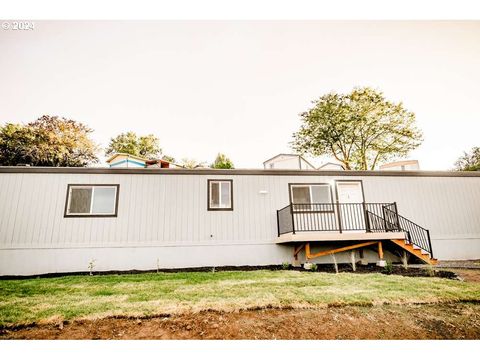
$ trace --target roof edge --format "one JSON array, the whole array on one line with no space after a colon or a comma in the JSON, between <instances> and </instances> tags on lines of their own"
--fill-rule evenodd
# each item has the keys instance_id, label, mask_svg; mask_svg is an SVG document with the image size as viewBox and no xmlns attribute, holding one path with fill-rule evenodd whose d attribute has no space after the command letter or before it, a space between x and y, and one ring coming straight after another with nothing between
<instances>
[{"instance_id":1,"label":"roof edge","mask_svg":"<svg viewBox=\"0 0 480 360\"><path fill-rule=\"evenodd\" d=\"M170 168L166 169L156 168L132 168L80 167L54 167L0 166L0 173L50 174L111 174L170 175L252 175L275 176L341 176L345 177L356 176L380 176L387 177L392 176L415 177L480 177L480 171L428 171L424 170L406 171L385 171L375 170L371 171L337 170L311 170L259 169L180 169Z\"/></svg>"}]
</instances>

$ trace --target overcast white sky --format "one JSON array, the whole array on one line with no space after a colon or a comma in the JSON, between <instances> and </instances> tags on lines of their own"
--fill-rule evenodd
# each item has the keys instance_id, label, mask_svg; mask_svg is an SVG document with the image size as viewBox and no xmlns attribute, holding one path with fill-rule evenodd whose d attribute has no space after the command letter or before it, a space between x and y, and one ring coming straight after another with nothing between
<instances>
[{"instance_id":1,"label":"overcast white sky","mask_svg":"<svg viewBox=\"0 0 480 360\"><path fill-rule=\"evenodd\" d=\"M0 31L0 122L30 122L44 114L63 116L86 123L95 130L92 138L105 147L110 137L129 130L142 134L153 133L159 137L164 153L179 159L186 157L211 162L218 151L227 154L239 169L261 167L263 161L281 152L290 152L289 143L292 133L300 127L299 113L309 108L312 100L330 91L346 92L357 86L369 86L382 90L389 99L399 101L416 114L418 126L424 131L425 142L409 158L419 159L422 169L450 169L458 155L474 146L480 146L480 22L333 21L84 21L36 21L34 31ZM317 166L323 160L313 159Z\"/></svg>"}]
</instances>

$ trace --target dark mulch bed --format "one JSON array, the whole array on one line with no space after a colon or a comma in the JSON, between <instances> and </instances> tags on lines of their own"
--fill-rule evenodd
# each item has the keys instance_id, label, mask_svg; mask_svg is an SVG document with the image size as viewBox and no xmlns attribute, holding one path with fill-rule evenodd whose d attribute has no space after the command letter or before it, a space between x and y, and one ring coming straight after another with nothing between
<instances>
[{"instance_id":1,"label":"dark mulch bed","mask_svg":"<svg viewBox=\"0 0 480 360\"><path fill-rule=\"evenodd\" d=\"M450 271L427 268L410 267L406 269L398 265L394 265L390 267L382 268L373 264L367 265L357 265L355 273L378 273L417 277L436 277L452 279L458 279L457 273ZM267 265L263 266L232 266L210 267L180 268L182 269L158 269L159 272L173 273L186 272L201 272L224 271L246 271L267 270L276 271L281 270L302 271L312 272L312 270L307 270L302 267L294 267L291 265L286 266L280 265ZM89 275L89 272L77 272L73 273L55 273L27 276L0 276L0 280L42 278L52 278L66 276ZM158 270L130 270L128 271L116 271L94 272L95 275L110 275L131 274L154 273ZM317 264L317 268L315 271L320 272L335 273L336 271L333 264ZM338 264L338 272L354 273L350 264Z\"/></svg>"},{"instance_id":2,"label":"dark mulch bed","mask_svg":"<svg viewBox=\"0 0 480 360\"><path fill-rule=\"evenodd\" d=\"M451 271L433 269L431 268L417 268L409 267L405 269L403 266L395 265L390 268L382 268L370 263L369 265L357 265L355 273L373 273L378 272L389 275L389 274L416 277L437 277L451 279L458 279L457 274ZM322 265L318 265L318 271L327 272L335 272L334 266L329 264ZM353 272L351 265L347 264L338 264L339 272Z\"/></svg>"}]
</instances>

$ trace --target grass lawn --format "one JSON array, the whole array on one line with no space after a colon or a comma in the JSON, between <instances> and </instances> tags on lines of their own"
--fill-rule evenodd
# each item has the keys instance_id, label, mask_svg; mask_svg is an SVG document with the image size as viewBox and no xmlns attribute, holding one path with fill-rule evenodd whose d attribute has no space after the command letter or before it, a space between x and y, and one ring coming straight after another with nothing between
<instances>
[{"instance_id":1,"label":"grass lawn","mask_svg":"<svg viewBox=\"0 0 480 360\"><path fill-rule=\"evenodd\" d=\"M134 275L73 276L20 280L0 280L0 326L33 323L47 323L77 319L94 319L117 315L130 316L140 316L164 314L177 314L211 309L227 311L267 307L290 308L313 308L337 305L371 305L458 302L480 300L480 284L436 278L419 278L377 274L359 274L343 273L337 274L288 271L231 271L211 273L202 272L182 273L154 273Z\"/></svg>"}]
</instances>

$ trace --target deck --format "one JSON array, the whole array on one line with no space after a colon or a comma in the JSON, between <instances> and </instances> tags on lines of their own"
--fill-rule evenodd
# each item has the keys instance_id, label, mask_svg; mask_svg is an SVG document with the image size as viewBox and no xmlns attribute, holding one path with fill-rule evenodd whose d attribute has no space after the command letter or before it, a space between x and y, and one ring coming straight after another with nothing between
<instances>
[{"instance_id":1,"label":"deck","mask_svg":"<svg viewBox=\"0 0 480 360\"><path fill-rule=\"evenodd\" d=\"M321 203L291 204L277 211L277 224L278 236L275 241L277 244L294 245L294 256L296 260L300 250L305 249L307 260L322 256L355 249L374 246L378 251L379 259L383 261L383 248L386 242L400 248L429 264L437 262L433 255L429 230L398 214L396 203L340 203ZM313 254L309 251L312 243L338 243L338 247Z\"/></svg>"}]
</instances>

